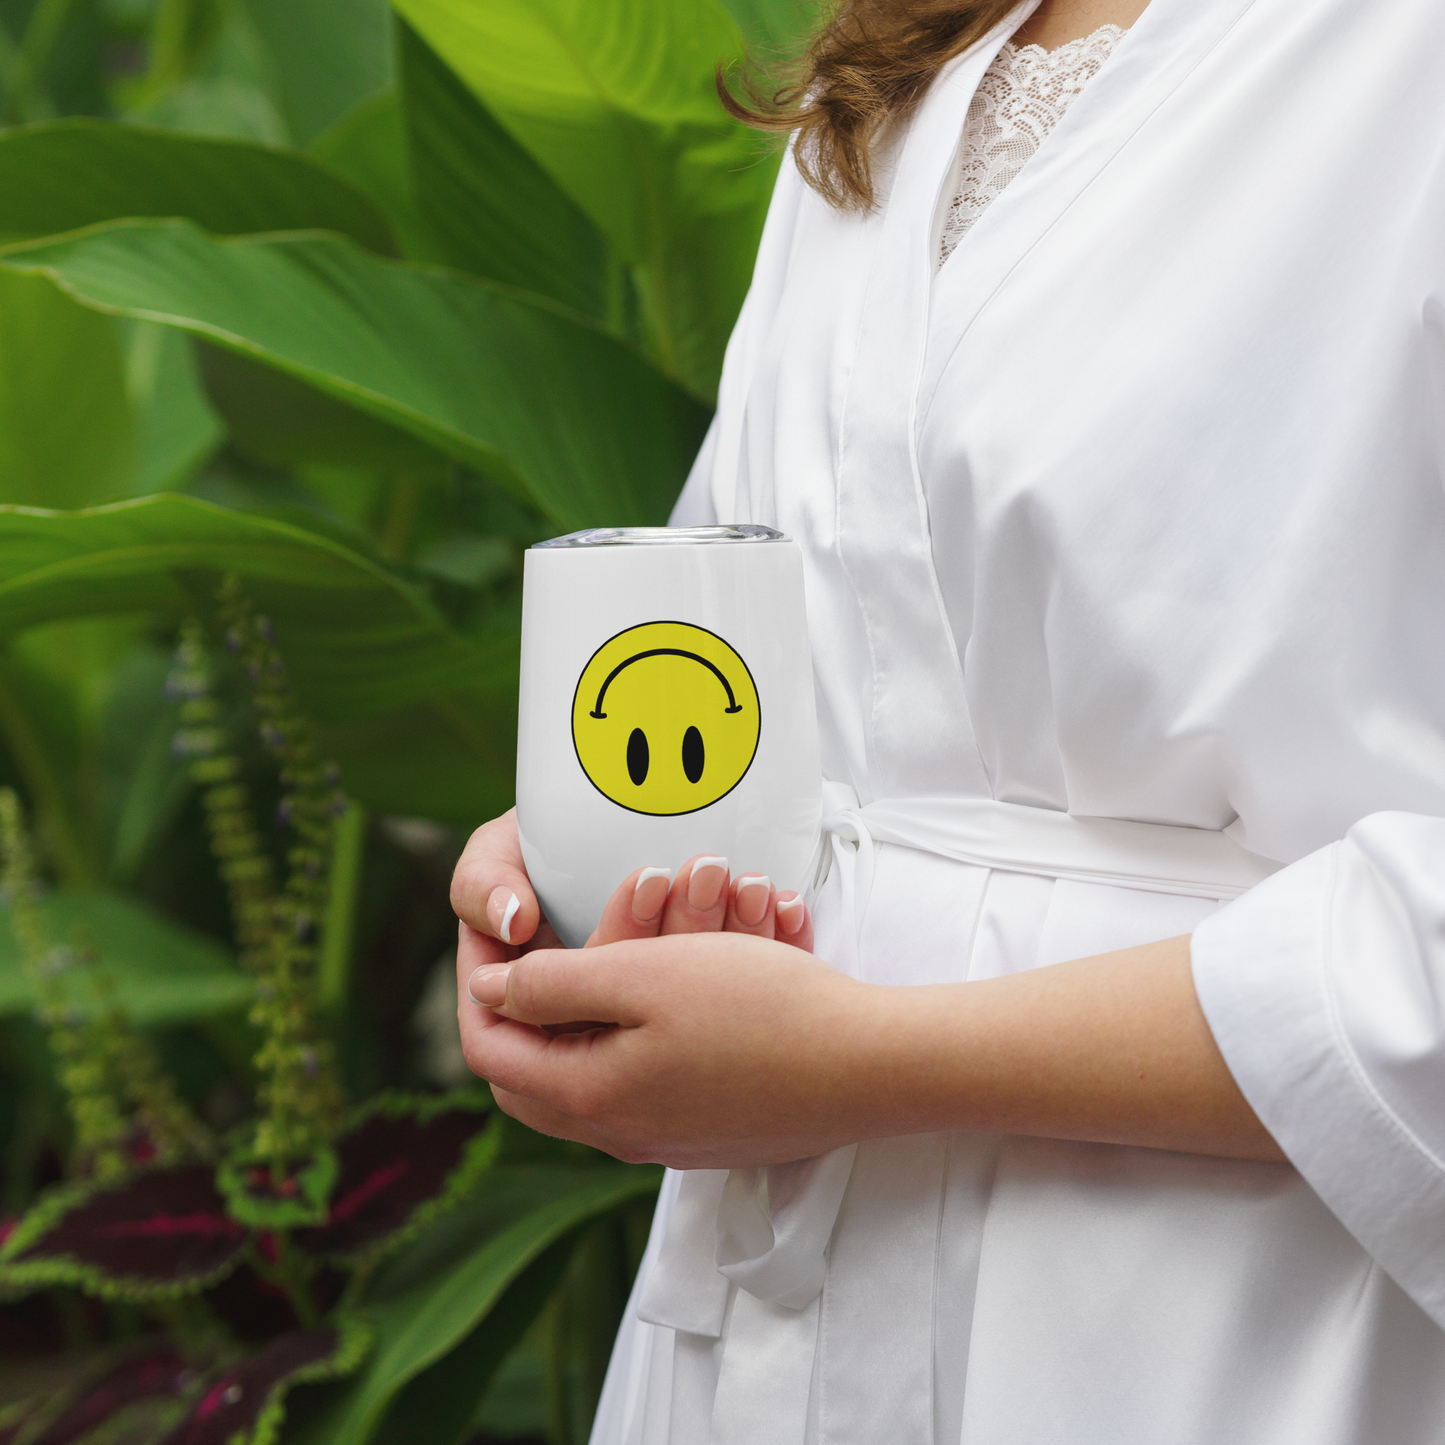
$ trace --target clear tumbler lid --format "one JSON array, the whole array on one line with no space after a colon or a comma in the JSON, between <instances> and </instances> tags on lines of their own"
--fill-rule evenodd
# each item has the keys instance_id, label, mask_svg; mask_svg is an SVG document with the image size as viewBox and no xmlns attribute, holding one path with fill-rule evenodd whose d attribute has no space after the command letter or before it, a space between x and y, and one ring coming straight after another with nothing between
<instances>
[{"instance_id":1,"label":"clear tumbler lid","mask_svg":"<svg viewBox=\"0 0 1445 1445\"><path fill-rule=\"evenodd\" d=\"M705 545L742 542L748 543L786 541L786 534L768 527L749 524L668 528L658 527L595 528L576 532L534 544L539 549L609 546Z\"/></svg>"}]
</instances>

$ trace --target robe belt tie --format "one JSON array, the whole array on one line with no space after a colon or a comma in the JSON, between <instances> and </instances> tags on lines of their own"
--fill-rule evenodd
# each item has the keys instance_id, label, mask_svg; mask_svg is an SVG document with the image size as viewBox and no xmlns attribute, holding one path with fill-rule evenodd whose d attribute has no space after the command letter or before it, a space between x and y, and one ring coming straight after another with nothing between
<instances>
[{"instance_id":1,"label":"robe belt tie","mask_svg":"<svg viewBox=\"0 0 1445 1445\"><path fill-rule=\"evenodd\" d=\"M1250 852L1220 831L1069 814L980 798L919 797L881 800L862 806L849 785L824 783L821 834L810 901L836 869L843 915L855 921L844 933L844 956L830 960L844 972L859 977L858 939L874 878L876 843L891 843L977 866L1080 882L1215 899L1234 899L1283 865ZM799 1311L819 1296L825 1276L827 1248L857 1150L854 1144L810 1159L764 1168L688 1171L683 1177L655 1267L638 1303L640 1318L703 1337L721 1336L731 1283L757 1298Z\"/></svg>"}]
</instances>

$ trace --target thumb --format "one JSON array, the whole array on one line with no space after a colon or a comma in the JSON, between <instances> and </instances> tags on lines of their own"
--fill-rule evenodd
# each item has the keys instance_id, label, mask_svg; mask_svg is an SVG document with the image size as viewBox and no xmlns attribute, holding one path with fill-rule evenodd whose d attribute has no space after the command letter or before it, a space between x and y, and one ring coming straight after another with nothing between
<instances>
[{"instance_id":1,"label":"thumb","mask_svg":"<svg viewBox=\"0 0 1445 1445\"><path fill-rule=\"evenodd\" d=\"M637 994L635 973L625 962L626 944L582 950L536 950L511 965L505 977L505 994L494 1007L497 1013L516 1021L543 1027L580 1023L634 1027L645 1021ZM501 994L501 972L490 970L487 982L496 993Z\"/></svg>"}]
</instances>

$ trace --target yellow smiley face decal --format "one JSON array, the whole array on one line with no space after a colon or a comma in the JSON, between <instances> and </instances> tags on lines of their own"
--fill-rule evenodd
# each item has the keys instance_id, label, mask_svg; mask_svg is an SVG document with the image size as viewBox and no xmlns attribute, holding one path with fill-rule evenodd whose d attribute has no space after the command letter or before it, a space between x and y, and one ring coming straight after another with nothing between
<instances>
[{"instance_id":1,"label":"yellow smiley face decal","mask_svg":"<svg viewBox=\"0 0 1445 1445\"><path fill-rule=\"evenodd\" d=\"M657 621L630 628L609 639L594 653L579 678L572 706L572 734L577 756L586 775L605 797L631 811L657 816L685 814L709 806L730 792L748 771L758 746L761 711L753 679L741 657L723 639L705 629L681 622Z\"/></svg>"}]
</instances>

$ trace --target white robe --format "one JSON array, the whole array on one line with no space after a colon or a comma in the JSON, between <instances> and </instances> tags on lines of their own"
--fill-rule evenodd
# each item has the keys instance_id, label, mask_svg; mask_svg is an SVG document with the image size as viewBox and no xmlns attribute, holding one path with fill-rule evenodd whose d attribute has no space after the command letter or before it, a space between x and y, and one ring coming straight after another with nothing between
<instances>
[{"instance_id":1,"label":"white robe","mask_svg":"<svg viewBox=\"0 0 1445 1445\"><path fill-rule=\"evenodd\" d=\"M716 1259L702 1258L696 1325L681 1330L627 1316L592 1439L613 1445L1402 1445L1445 1440L1445 160L1445 4L1435 0L1155 0L1034 158L935 275L944 194L970 95L1024 9L942 73L887 160L879 209L867 218L831 210L785 166L725 372L719 414L677 516L778 525L803 544L826 776L846 803L834 869L817 902L821 955L869 980L906 984L988 977L1191 931L1197 990L1230 1069L1294 1167L964 1132L865 1143L801 1183L824 1274L785 1304L716 1271L740 1254L701 1178L673 1236L717 1235ZM1236 886L1141 881L1117 887L1077 867L960 861L969 850L879 842L868 888L847 825L902 799L1023 818L1128 819L1236 853ZM689 1308L646 1304L679 1178L670 1174L635 1298L654 1320ZM779 1240L790 1182L779 1173L772 1197Z\"/></svg>"}]
</instances>

